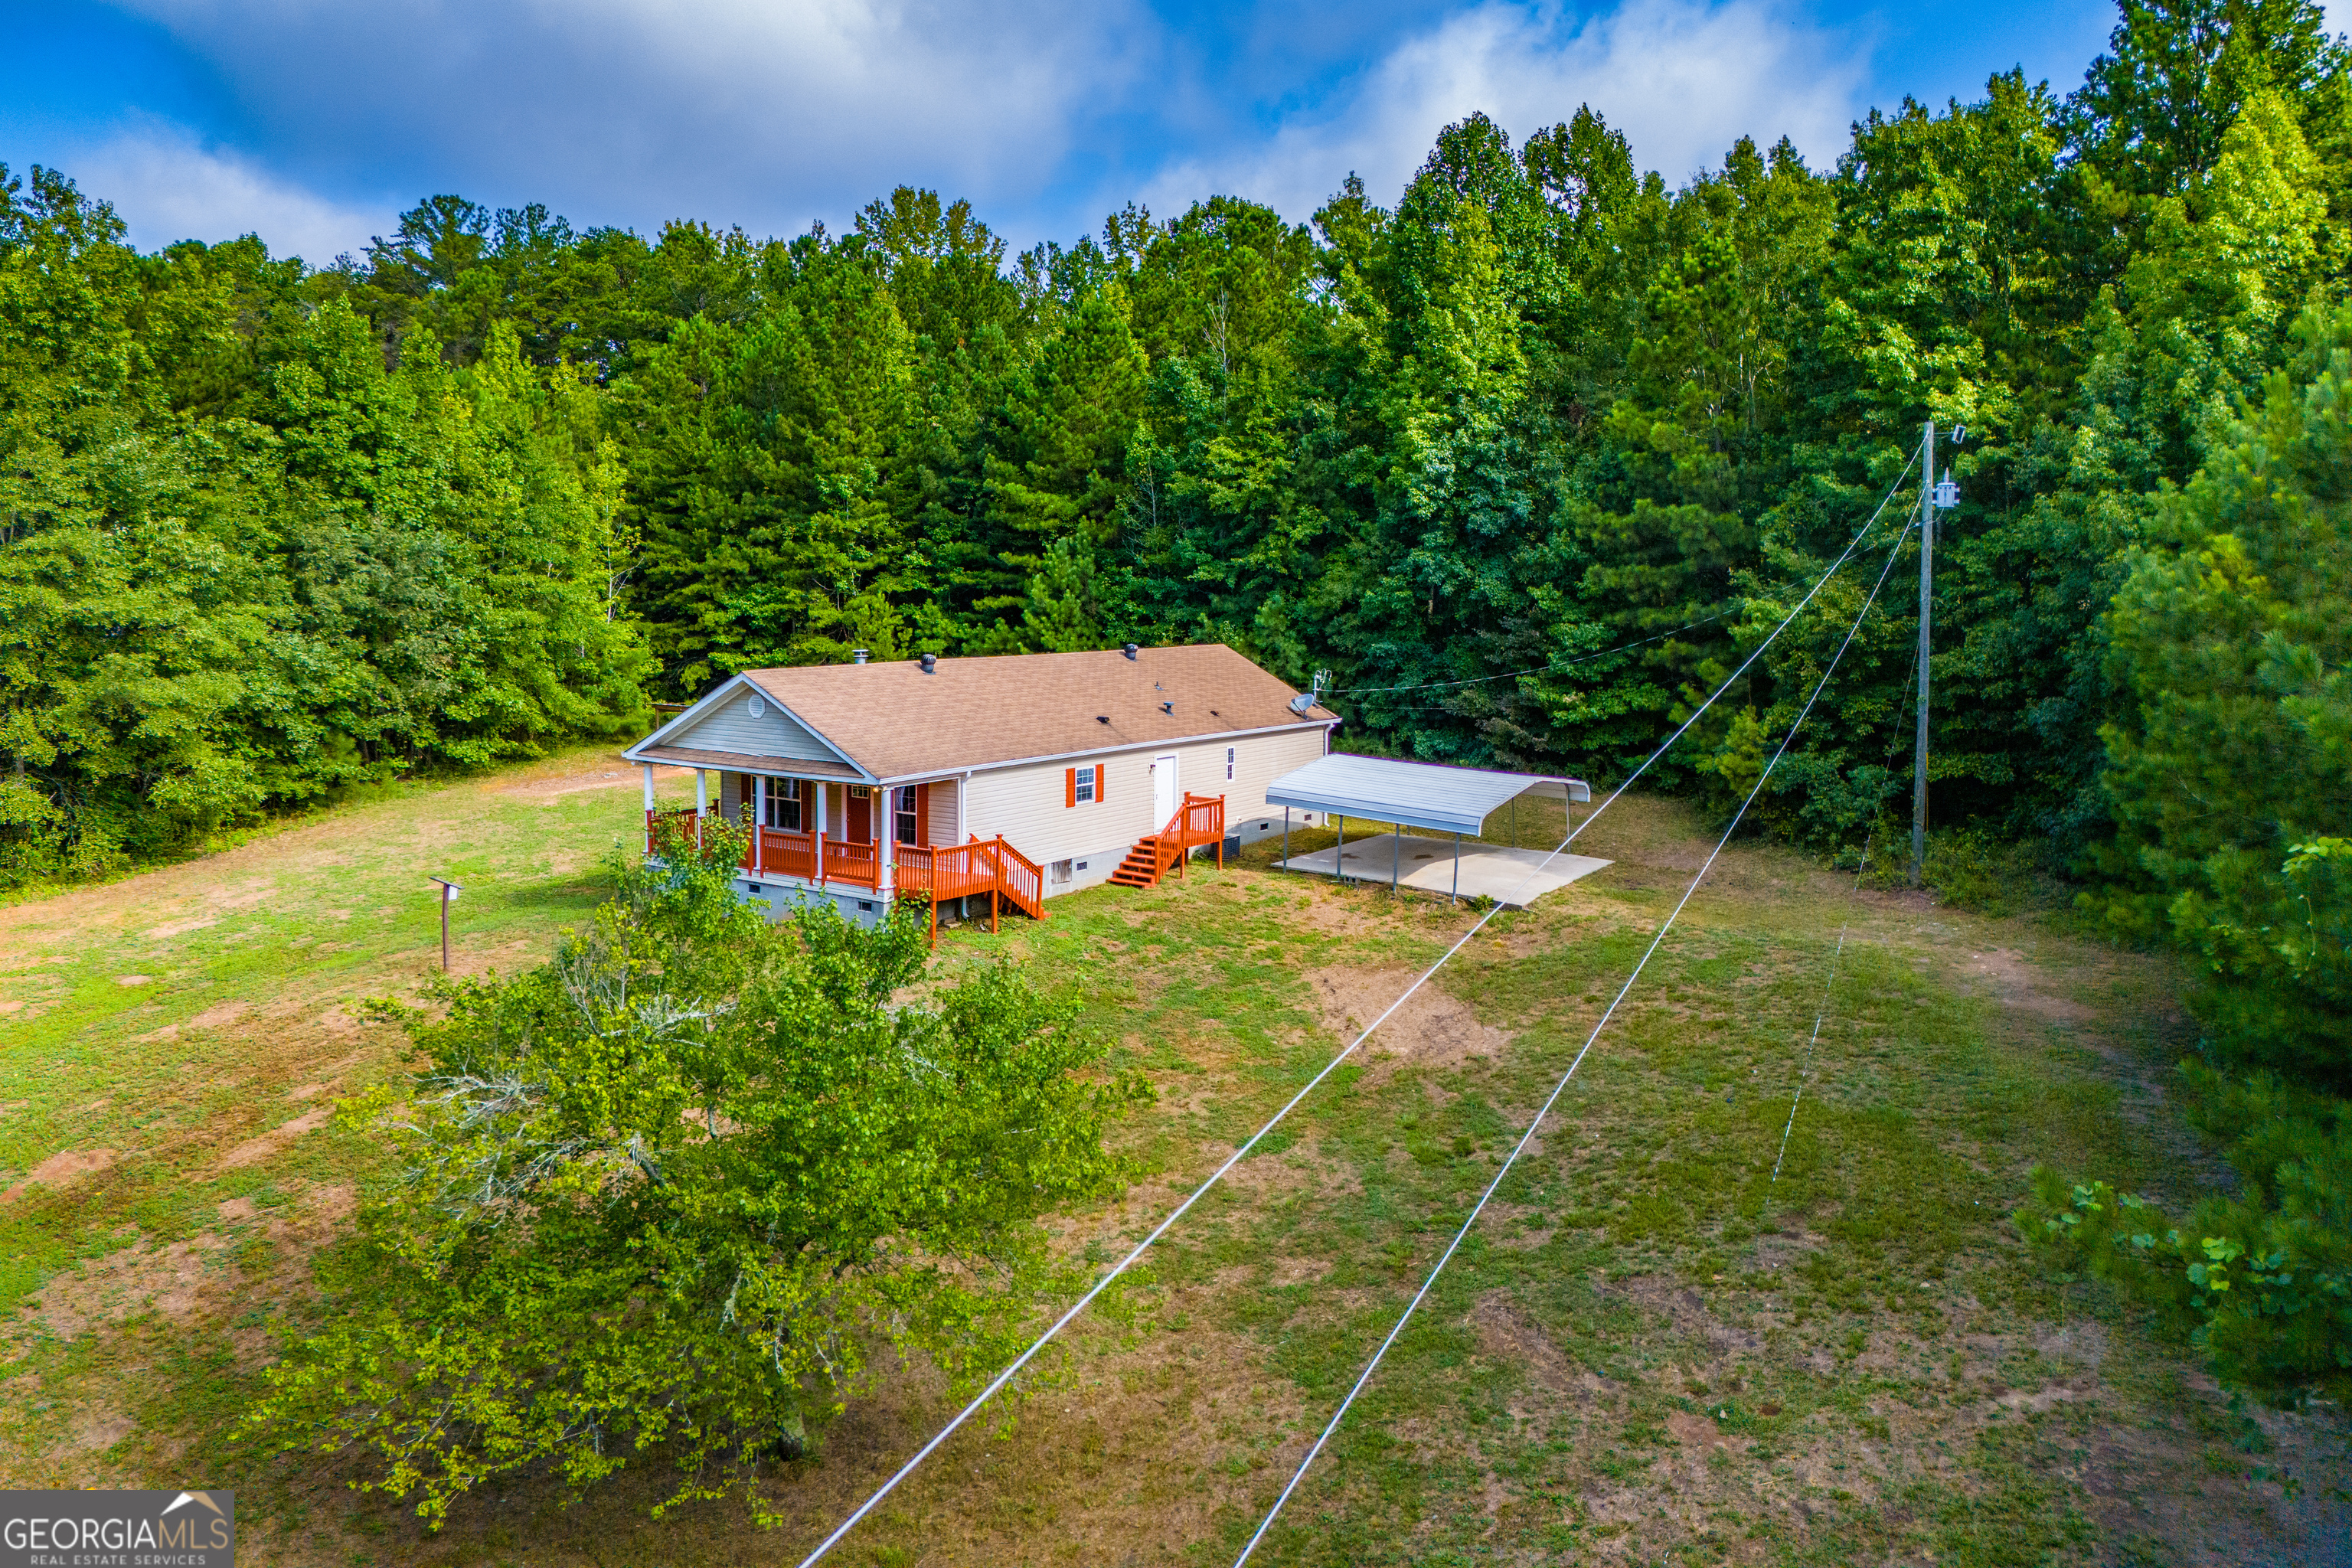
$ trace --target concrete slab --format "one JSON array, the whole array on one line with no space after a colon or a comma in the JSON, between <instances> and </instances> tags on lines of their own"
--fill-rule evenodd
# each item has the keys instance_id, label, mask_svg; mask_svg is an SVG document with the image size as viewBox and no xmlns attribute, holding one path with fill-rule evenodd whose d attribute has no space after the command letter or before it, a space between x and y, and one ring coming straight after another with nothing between
<instances>
[{"instance_id":1,"label":"concrete slab","mask_svg":"<svg viewBox=\"0 0 2352 1568\"><path fill-rule=\"evenodd\" d=\"M1310 875L1336 876L1343 870L1346 879L1387 885L1394 869L1399 885L1444 896L1455 891L1454 846L1451 839L1381 834L1347 839L1342 863L1338 846L1293 857L1283 868ZM1524 906L1609 865L1609 860L1566 853L1548 858L1544 850L1516 848L1465 839L1460 847L1459 892L1464 899L1482 895L1506 904Z\"/></svg>"}]
</instances>

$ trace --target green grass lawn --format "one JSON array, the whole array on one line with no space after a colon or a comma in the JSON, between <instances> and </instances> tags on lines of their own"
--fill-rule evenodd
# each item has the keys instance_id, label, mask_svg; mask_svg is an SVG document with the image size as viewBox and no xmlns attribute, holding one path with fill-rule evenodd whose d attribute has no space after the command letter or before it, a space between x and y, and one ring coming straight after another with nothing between
<instances>
[{"instance_id":1,"label":"green grass lawn","mask_svg":"<svg viewBox=\"0 0 2352 1568\"><path fill-rule=\"evenodd\" d=\"M2165 1068L2186 1047L2168 962L2086 945L2049 915L1990 919L1872 891L1788 851L1742 844L1722 860L1260 1553L1268 1563L2321 1562L2352 1534L2341 1415L2242 1410L2092 1287L2038 1279L2006 1218L2037 1160L2095 1170L2178 1202L2211 1171L2164 1099ZM458 968L529 965L599 897L598 859L638 824L635 773L589 756L336 811L195 863L0 910L0 1292L13 1323L0 1350L0 1482L238 1486L257 1563L792 1563L950 1412L927 1368L898 1373L769 1489L786 1527L760 1532L736 1506L699 1505L650 1521L663 1477L626 1478L573 1506L548 1482L495 1486L428 1537L402 1509L348 1492L349 1473L266 1465L226 1440L285 1323L310 1321L337 1288L353 1190L372 1174L373 1145L326 1122L324 1107L399 1070L400 1040L353 1017L363 997L412 991L439 956L429 873L457 879ZM1011 1421L960 1433L835 1556L854 1564L1227 1563L1570 1058L1706 850L1701 824L1677 805L1628 799L1577 843L1617 863L1530 910L1506 912L1173 1233L1116 1310L1088 1319ZM1112 1256L1159 1217L1475 918L1442 901L1278 876L1269 844L1143 894L1108 887L1054 901L1048 921L943 932L937 972L1012 956L1045 986L1072 991L1160 1098L1122 1131L1148 1174L1120 1202L1056 1220L1067 1247ZM1771 1173L1841 925L1846 953L1780 1177Z\"/></svg>"}]
</instances>

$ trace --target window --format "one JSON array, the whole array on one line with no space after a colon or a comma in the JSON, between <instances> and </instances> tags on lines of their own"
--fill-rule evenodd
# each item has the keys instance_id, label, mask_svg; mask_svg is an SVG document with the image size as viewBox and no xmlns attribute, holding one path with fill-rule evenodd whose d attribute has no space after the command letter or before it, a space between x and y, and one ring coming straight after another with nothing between
<instances>
[{"instance_id":1,"label":"window","mask_svg":"<svg viewBox=\"0 0 2352 1568\"><path fill-rule=\"evenodd\" d=\"M1234 777L1236 749L1229 746L1226 750L1224 777L1230 783Z\"/></svg>"},{"instance_id":2,"label":"window","mask_svg":"<svg viewBox=\"0 0 2352 1568\"><path fill-rule=\"evenodd\" d=\"M1087 766L1076 769L1076 797L1077 802L1083 804L1093 803L1097 797L1098 766Z\"/></svg>"},{"instance_id":3,"label":"window","mask_svg":"<svg viewBox=\"0 0 2352 1568\"><path fill-rule=\"evenodd\" d=\"M770 779L766 795L765 826L772 829L797 832L803 830L803 816L802 782L794 779Z\"/></svg>"},{"instance_id":4,"label":"window","mask_svg":"<svg viewBox=\"0 0 2352 1568\"><path fill-rule=\"evenodd\" d=\"M891 791L894 818L894 835L896 842L908 845L919 844L919 822L916 786L896 786Z\"/></svg>"}]
</instances>

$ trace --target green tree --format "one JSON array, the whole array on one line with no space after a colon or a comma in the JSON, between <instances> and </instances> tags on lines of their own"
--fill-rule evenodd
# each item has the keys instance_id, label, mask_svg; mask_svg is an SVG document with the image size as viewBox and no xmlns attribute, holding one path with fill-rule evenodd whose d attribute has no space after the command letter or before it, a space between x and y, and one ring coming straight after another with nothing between
<instances>
[{"instance_id":1,"label":"green tree","mask_svg":"<svg viewBox=\"0 0 2352 1568\"><path fill-rule=\"evenodd\" d=\"M904 1005L892 997L924 974L921 921L904 902L877 931L858 932L825 910L772 926L728 884L740 846L720 832L703 847L672 837L663 868L616 857L617 894L544 965L514 978L446 984L439 1016L397 1010L424 1060L397 1112L386 1104L346 1112L390 1139L400 1174L362 1205L359 1292L279 1366L249 1425L287 1450L362 1448L376 1461L366 1486L407 1498L436 1526L457 1496L500 1475L550 1468L581 1489L660 1451L682 1470L667 1504L737 1491L765 1518L754 1482L765 1467L799 1455L865 1386L877 1349L929 1356L958 1387L990 1374L1024 1338L1033 1308L1072 1282L1037 1219L1055 1206L1115 1191L1122 1168L1102 1147L1104 1130L1146 1089L1099 1069L1104 1046L1006 967L988 969Z\"/></svg>"}]
</instances>

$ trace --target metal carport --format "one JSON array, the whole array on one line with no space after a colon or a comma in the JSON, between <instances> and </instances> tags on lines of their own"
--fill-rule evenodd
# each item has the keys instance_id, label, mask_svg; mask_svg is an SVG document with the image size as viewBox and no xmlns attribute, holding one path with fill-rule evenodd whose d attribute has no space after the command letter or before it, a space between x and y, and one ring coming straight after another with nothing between
<instances>
[{"instance_id":1,"label":"metal carport","mask_svg":"<svg viewBox=\"0 0 2352 1568\"><path fill-rule=\"evenodd\" d=\"M1573 805L1591 801L1589 785L1574 779L1346 753L1330 753L1276 779L1266 792L1266 802L1285 807L1284 867L1289 868L1289 812L1294 809L1328 814L1337 822L1348 816L1389 822L1394 827L1391 886L1398 885L1402 858L1402 827L1408 826L1453 834L1454 855L1454 896L1459 895L1461 835L1480 835L1489 816L1526 794L1562 799L1572 816ZM1335 852L1334 875L1344 878L1344 823L1340 844Z\"/></svg>"}]
</instances>

